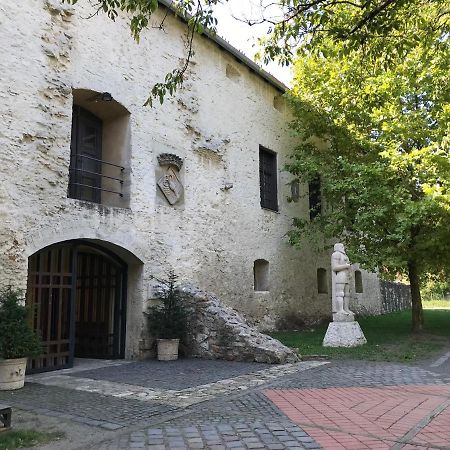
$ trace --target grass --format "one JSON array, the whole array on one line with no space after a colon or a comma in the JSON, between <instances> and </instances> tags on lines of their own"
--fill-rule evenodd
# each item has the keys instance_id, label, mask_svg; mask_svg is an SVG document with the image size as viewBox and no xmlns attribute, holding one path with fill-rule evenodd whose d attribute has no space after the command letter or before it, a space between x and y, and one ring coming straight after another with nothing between
<instances>
[{"instance_id":1,"label":"grass","mask_svg":"<svg viewBox=\"0 0 450 450\"><path fill-rule=\"evenodd\" d=\"M450 309L450 300L424 300L423 303L423 308L426 309Z\"/></svg>"},{"instance_id":2,"label":"grass","mask_svg":"<svg viewBox=\"0 0 450 450\"><path fill-rule=\"evenodd\" d=\"M365 318L358 320L369 343L362 346L353 348L331 348L322 346L322 341L326 331L327 324L310 329L294 332L277 332L272 335L289 347L298 348L301 356L322 355L334 359L361 359L373 361L391 361L408 362L431 357L436 353L450 347L450 310L425 310L424 314L425 318L425 328L423 332L416 334L411 333L411 312L407 311Z\"/></svg>"},{"instance_id":3,"label":"grass","mask_svg":"<svg viewBox=\"0 0 450 450\"><path fill-rule=\"evenodd\" d=\"M0 450L12 450L21 448L25 448L48 443L54 440L60 439L63 435L60 433L52 433L40 432L32 430L10 430L8 431L4 431L0 433Z\"/></svg>"}]
</instances>

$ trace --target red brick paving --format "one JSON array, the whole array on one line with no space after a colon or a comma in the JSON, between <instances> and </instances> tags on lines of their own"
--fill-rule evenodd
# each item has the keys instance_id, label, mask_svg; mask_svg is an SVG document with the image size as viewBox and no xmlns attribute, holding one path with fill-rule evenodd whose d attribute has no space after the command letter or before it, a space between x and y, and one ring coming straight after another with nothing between
<instances>
[{"instance_id":1,"label":"red brick paving","mask_svg":"<svg viewBox=\"0 0 450 450\"><path fill-rule=\"evenodd\" d=\"M450 399L450 385L403 385L401 386L310 389L285 389L264 391L266 396L293 421L299 425L326 450L339 450L388 449L397 444L408 432L413 433L404 445L401 450L423 450L430 448L450 449L450 405L433 418L431 417L418 428L420 422Z\"/></svg>"}]
</instances>

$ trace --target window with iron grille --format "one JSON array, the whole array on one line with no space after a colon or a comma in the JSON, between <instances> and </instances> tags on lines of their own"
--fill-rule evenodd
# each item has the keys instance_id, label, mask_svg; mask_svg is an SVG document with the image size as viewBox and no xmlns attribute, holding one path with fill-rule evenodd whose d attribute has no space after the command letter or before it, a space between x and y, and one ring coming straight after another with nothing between
<instances>
[{"instance_id":1,"label":"window with iron grille","mask_svg":"<svg viewBox=\"0 0 450 450\"><path fill-rule=\"evenodd\" d=\"M320 177L316 177L316 178L309 182L309 202L310 220L312 220L321 214L322 210L321 193L321 184Z\"/></svg>"},{"instance_id":2,"label":"window with iron grille","mask_svg":"<svg viewBox=\"0 0 450 450\"><path fill-rule=\"evenodd\" d=\"M276 153L273 152L261 146L260 147L259 151L260 163L260 189L261 207L275 211L278 211L277 179L277 166Z\"/></svg>"}]
</instances>

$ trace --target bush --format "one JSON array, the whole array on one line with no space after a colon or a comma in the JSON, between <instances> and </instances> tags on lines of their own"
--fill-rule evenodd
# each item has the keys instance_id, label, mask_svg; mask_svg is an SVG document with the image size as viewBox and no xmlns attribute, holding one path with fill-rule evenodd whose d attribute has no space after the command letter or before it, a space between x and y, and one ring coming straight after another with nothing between
<instances>
[{"instance_id":1,"label":"bush","mask_svg":"<svg viewBox=\"0 0 450 450\"><path fill-rule=\"evenodd\" d=\"M161 301L160 305L150 307L146 314L148 318L148 323L150 334L160 339L179 339L183 340L185 336L187 327L187 312L181 298L176 286L177 277L171 271L167 280L158 280L162 285L163 289L159 293L158 297Z\"/></svg>"},{"instance_id":2,"label":"bush","mask_svg":"<svg viewBox=\"0 0 450 450\"><path fill-rule=\"evenodd\" d=\"M12 359L36 356L42 352L41 341L35 334L31 328L27 319L27 309L22 303L20 292L8 288L0 291L0 358L7 359Z\"/></svg>"}]
</instances>

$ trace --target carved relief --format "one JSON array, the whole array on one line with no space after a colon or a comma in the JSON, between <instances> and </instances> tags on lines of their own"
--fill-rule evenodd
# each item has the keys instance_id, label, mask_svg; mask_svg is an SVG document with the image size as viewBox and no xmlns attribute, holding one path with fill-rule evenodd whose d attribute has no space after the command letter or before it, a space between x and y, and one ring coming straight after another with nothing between
<instances>
[{"instance_id":1,"label":"carved relief","mask_svg":"<svg viewBox=\"0 0 450 450\"><path fill-rule=\"evenodd\" d=\"M183 163L182 159L174 154L164 153L158 156L158 161L160 166L165 167L165 173L158 179L157 184L161 191L171 206L179 201L183 194L184 189L180 179L179 173Z\"/></svg>"}]
</instances>

